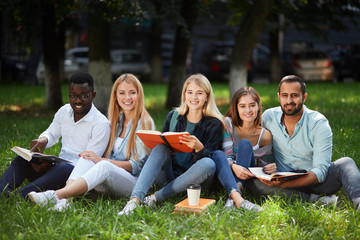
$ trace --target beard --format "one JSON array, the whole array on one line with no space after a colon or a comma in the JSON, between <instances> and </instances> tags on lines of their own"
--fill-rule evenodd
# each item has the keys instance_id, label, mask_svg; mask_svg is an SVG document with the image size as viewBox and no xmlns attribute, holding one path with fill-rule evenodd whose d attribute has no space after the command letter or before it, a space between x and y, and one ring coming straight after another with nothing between
<instances>
[{"instance_id":1,"label":"beard","mask_svg":"<svg viewBox=\"0 0 360 240\"><path fill-rule=\"evenodd\" d=\"M288 116L293 116L297 114L301 111L303 107L303 103L300 103L298 106L291 110L287 110L286 111L285 106L290 105L292 105L297 106L294 104L287 104L283 106L281 106L281 108L284 114Z\"/></svg>"}]
</instances>

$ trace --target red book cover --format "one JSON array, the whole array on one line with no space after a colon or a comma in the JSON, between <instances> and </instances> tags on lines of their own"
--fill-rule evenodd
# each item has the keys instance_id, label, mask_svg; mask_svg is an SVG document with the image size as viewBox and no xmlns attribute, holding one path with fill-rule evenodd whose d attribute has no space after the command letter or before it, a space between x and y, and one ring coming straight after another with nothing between
<instances>
[{"instance_id":1,"label":"red book cover","mask_svg":"<svg viewBox=\"0 0 360 240\"><path fill-rule=\"evenodd\" d=\"M191 135L187 132L168 132L162 133L158 131L148 130L138 130L136 133L137 135L143 142L148 148L153 148L158 144L164 144L168 145L170 149L174 152L192 152L193 149L189 148L187 145L180 143L180 141L179 137L185 135Z\"/></svg>"}]
</instances>

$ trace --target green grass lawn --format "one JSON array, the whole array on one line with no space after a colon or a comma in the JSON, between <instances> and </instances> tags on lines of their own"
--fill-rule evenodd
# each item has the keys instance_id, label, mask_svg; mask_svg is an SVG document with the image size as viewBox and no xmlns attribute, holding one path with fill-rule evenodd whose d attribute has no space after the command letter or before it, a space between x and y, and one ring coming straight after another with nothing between
<instances>
[{"instance_id":1,"label":"green grass lawn","mask_svg":"<svg viewBox=\"0 0 360 240\"><path fill-rule=\"evenodd\" d=\"M343 191L338 192L339 200L337 207L323 207L296 200L277 198L255 198L245 190L244 197L263 205L264 211L258 214L238 210L230 212L224 211L223 206L227 197L225 191L218 185L211 190L202 192L202 197L216 199L216 205L200 216L173 215L173 205L186 197L185 193L174 197L152 209L147 207L141 208L129 217L118 217L117 213L126 205L127 199L115 199L93 193L74 199L72 207L63 213L53 212L15 196L0 199L0 239L360 239L360 213L353 210ZM0 175L7 168L15 155L10 149L13 145L28 147L31 140L37 137L50 123L54 113L45 109L45 90L43 86L0 85ZM309 83L307 91L309 95L306 102L307 107L320 111L328 118L334 135L333 160L345 156L352 157L360 167L360 116L360 83ZM144 84L147 108L154 119L158 130L162 130L162 125L169 110L164 108L167 88L167 84ZM276 84L257 84L252 86L257 89L262 99L264 110L278 105ZM213 87L219 108L224 115L229 103L229 93L227 84L215 83ZM58 155L61 146L57 145L45 152ZM63 85L63 100L67 102L67 86Z\"/></svg>"}]
</instances>

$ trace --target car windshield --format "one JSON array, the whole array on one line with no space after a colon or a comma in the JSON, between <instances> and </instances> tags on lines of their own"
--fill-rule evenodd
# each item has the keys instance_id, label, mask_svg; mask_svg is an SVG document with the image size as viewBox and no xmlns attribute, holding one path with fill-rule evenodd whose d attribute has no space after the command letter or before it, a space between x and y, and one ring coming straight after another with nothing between
<instances>
[{"instance_id":1,"label":"car windshield","mask_svg":"<svg viewBox=\"0 0 360 240\"><path fill-rule=\"evenodd\" d=\"M79 58L88 58L88 52L86 51L82 52L74 52L73 55L74 57Z\"/></svg>"},{"instance_id":2,"label":"car windshield","mask_svg":"<svg viewBox=\"0 0 360 240\"><path fill-rule=\"evenodd\" d=\"M137 53L114 53L112 56L112 58L113 62L118 63L133 63L144 62L144 58L141 54Z\"/></svg>"},{"instance_id":3,"label":"car windshield","mask_svg":"<svg viewBox=\"0 0 360 240\"><path fill-rule=\"evenodd\" d=\"M297 53L295 56L300 59L320 59L327 58L327 57L326 53L322 52L317 52L313 51L315 52L305 52Z\"/></svg>"}]
</instances>

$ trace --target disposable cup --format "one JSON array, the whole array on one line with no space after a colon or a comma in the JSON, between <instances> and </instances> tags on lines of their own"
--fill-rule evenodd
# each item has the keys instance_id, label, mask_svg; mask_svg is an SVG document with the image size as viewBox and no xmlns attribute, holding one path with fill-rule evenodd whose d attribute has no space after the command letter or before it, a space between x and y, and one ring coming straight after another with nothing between
<instances>
[{"instance_id":1,"label":"disposable cup","mask_svg":"<svg viewBox=\"0 0 360 240\"><path fill-rule=\"evenodd\" d=\"M201 186L197 184L191 184L187 187L187 191L188 201L189 206L198 206L199 204L200 195L201 191Z\"/></svg>"}]
</instances>

